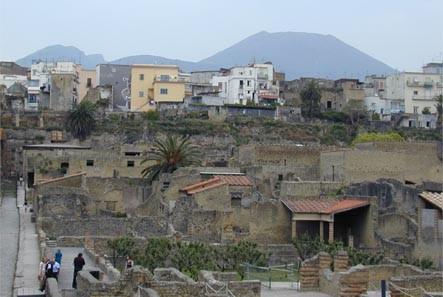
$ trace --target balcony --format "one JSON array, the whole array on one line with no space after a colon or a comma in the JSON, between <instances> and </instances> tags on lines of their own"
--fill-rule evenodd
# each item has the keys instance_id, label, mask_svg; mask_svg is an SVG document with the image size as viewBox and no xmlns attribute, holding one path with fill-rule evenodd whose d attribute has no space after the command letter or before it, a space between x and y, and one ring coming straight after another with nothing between
<instances>
[{"instance_id":1,"label":"balcony","mask_svg":"<svg viewBox=\"0 0 443 297\"><path fill-rule=\"evenodd\" d=\"M417 87L432 88L434 86L434 82L432 81L418 82L420 81L407 81L407 86L410 87Z\"/></svg>"},{"instance_id":2,"label":"balcony","mask_svg":"<svg viewBox=\"0 0 443 297\"><path fill-rule=\"evenodd\" d=\"M159 75L155 77L154 78L154 82L176 82L174 83L181 82L185 83L185 79L183 78L172 77L168 75Z\"/></svg>"}]
</instances>

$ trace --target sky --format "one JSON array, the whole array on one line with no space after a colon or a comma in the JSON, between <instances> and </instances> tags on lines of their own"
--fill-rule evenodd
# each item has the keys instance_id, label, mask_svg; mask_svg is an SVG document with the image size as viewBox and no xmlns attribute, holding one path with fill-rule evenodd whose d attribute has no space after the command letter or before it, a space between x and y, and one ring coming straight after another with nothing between
<instances>
[{"instance_id":1,"label":"sky","mask_svg":"<svg viewBox=\"0 0 443 297\"><path fill-rule=\"evenodd\" d=\"M259 31L278 32L286 31L330 34L398 70L419 70L424 63L443 60L443 0L267 0L123 0L0 0L0 60L16 60L46 46L57 44L76 46L87 54L102 53L107 61L131 55L149 54L178 59L197 61L208 57Z\"/></svg>"}]
</instances>

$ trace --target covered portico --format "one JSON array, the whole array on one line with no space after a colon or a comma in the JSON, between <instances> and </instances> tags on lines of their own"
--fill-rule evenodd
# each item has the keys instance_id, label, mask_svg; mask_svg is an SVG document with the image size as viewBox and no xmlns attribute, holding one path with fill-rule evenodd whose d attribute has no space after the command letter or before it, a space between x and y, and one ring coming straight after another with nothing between
<instances>
[{"instance_id":1,"label":"covered portico","mask_svg":"<svg viewBox=\"0 0 443 297\"><path fill-rule=\"evenodd\" d=\"M291 213L291 236L293 240L302 234L307 233L312 236L317 236L323 241L333 242L338 236L341 240L346 238L347 244L352 245L353 232L351 230L352 225L359 224L363 225L366 223L357 221L364 218L360 216L357 210L367 211L369 204L369 200L345 198L347 199L326 199L282 200L282 203L288 208ZM349 219L346 223L346 212L349 216ZM337 234L337 230L342 233L346 234Z\"/></svg>"}]
</instances>

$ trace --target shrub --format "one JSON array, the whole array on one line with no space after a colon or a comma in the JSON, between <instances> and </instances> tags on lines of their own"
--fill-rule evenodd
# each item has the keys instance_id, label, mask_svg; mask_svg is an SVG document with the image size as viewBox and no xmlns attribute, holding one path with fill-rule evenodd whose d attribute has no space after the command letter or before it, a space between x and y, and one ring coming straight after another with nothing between
<instances>
[{"instance_id":1,"label":"shrub","mask_svg":"<svg viewBox=\"0 0 443 297\"><path fill-rule=\"evenodd\" d=\"M160 119L160 115L158 111L152 110L148 110L150 111L144 112L142 113L142 117L144 120L151 121L158 121Z\"/></svg>"},{"instance_id":2,"label":"shrub","mask_svg":"<svg viewBox=\"0 0 443 297\"><path fill-rule=\"evenodd\" d=\"M375 121L379 121L380 119L380 115L377 113L373 113L372 116L372 120Z\"/></svg>"},{"instance_id":3,"label":"shrub","mask_svg":"<svg viewBox=\"0 0 443 297\"><path fill-rule=\"evenodd\" d=\"M342 112L332 111L326 111L321 114L321 118L331 121L339 123L346 123L348 119L348 115Z\"/></svg>"},{"instance_id":4,"label":"shrub","mask_svg":"<svg viewBox=\"0 0 443 297\"><path fill-rule=\"evenodd\" d=\"M364 133L358 134L356 138L354 139L353 144L359 143L372 142L390 142L403 141L405 140L399 133L395 132L389 132L387 133Z\"/></svg>"}]
</instances>

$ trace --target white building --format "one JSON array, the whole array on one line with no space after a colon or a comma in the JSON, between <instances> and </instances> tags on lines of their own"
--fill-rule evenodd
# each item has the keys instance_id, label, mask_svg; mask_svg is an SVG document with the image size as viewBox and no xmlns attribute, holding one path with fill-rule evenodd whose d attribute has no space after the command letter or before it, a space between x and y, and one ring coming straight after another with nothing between
<instances>
[{"instance_id":1,"label":"white building","mask_svg":"<svg viewBox=\"0 0 443 297\"><path fill-rule=\"evenodd\" d=\"M247 66L233 67L222 75L212 77L212 86L218 88L219 96L224 103L225 104L241 104L245 105L249 102L260 103L278 102L279 98L279 87L278 82L274 80L274 66L270 63L263 64L255 64Z\"/></svg>"},{"instance_id":2,"label":"white building","mask_svg":"<svg viewBox=\"0 0 443 297\"><path fill-rule=\"evenodd\" d=\"M74 74L78 79L79 75L80 66L72 62L47 62L41 61L31 65L31 80L39 80L39 87L46 87L50 85L51 78L50 77L51 74Z\"/></svg>"},{"instance_id":3,"label":"white building","mask_svg":"<svg viewBox=\"0 0 443 297\"><path fill-rule=\"evenodd\" d=\"M27 80L28 80L27 76L10 74L0 74L0 85L5 85L7 89L8 88L14 84L16 82L17 82L23 85L27 85Z\"/></svg>"},{"instance_id":4,"label":"white building","mask_svg":"<svg viewBox=\"0 0 443 297\"><path fill-rule=\"evenodd\" d=\"M434 98L438 95L442 94L443 78L440 74L417 72L402 72L387 76L386 81L386 87L384 97L391 102L391 112L395 112L396 109L402 110L403 108L405 113L414 114L422 113L425 108L429 109L432 113L436 113L435 101Z\"/></svg>"}]
</instances>

